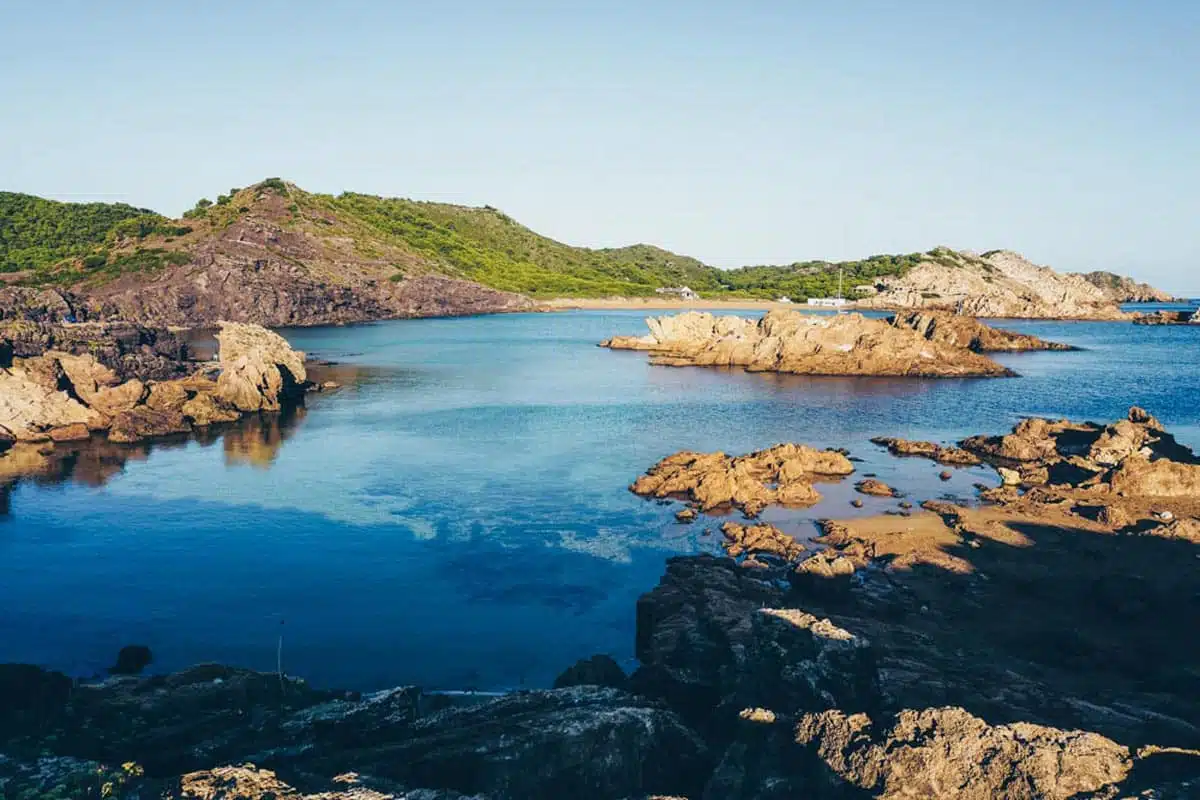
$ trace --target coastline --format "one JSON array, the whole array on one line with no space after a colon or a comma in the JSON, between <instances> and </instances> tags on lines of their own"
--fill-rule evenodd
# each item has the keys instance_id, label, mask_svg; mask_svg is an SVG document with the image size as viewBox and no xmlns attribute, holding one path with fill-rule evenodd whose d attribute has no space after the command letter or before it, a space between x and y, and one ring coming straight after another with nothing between
<instances>
[{"instance_id":1,"label":"coastline","mask_svg":"<svg viewBox=\"0 0 1200 800\"><path fill-rule=\"evenodd\" d=\"M802 303L787 303L769 300L735 299L724 300L704 299L690 301L679 299L623 297L605 298L557 298L539 301L539 307L549 311L570 310L743 310L804 309L813 311L834 310L808 306ZM846 304L840 310L859 310L855 304Z\"/></svg>"}]
</instances>

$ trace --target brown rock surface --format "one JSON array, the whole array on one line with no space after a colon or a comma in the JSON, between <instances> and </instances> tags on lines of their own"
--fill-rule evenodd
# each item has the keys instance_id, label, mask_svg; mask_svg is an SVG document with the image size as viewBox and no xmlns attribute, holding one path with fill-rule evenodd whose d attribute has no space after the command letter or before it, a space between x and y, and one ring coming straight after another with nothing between
<instances>
[{"instance_id":1,"label":"brown rock surface","mask_svg":"<svg viewBox=\"0 0 1200 800\"><path fill-rule=\"evenodd\" d=\"M866 714L848 715L838 710L805 715L796 727L796 744L809 749L838 777L882 800L920 797L930 800L1071 800L1115 790L1129 775L1134 763L1129 749L1094 733L1061 730L1027 723L993 726L958 707L900 711L889 728L879 730Z\"/></svg>"},{"instance_id":2,"label":"brown rock surface","mask_svg":"<svg viewBox=\"0 0 1200 800\"><path fill-rule=\"evenodd\" d=\"M883 482L873 478L869 478L857 483L855 489L860 493L867 495L885 497L892 497L896 496L896 491Z\"/></svg>"},{"instance_id":3,"label":"brown rock surface","mask_svg":"<svg viewBox=\"0 0 1200 800\"><path fill-rule=\"evenodd\" d=\"M686 497L705 511L728 507L740 508L749 518L755 516L768 505L779 504L802 506L815 504L821 498L812 485L813 478L835 478L853 473L854 466L844 454L831 450L820 451L802 445L782 444L765 450L733 458L721 452L704 454L684 451L663 459L630 487L635 494L647 497Z\"/></svg>"},{"instance_id":4,"label":"brown rock surface","mask_svg":"<svg viewBox=\"0 0 1200 800\"><path fill-rule=\"evenodd\" d=\"M222 370L217 382L217 395L242 412L279 410L282 401L300 394L307 377L304 364L304 354L293 350L282 337L260 326L235 323L223 323L217 336L220 346L219 356Z\"/></svg>"},{"instance_id":5,"label":"brown rock surface","mask_svg":"<svg viewBox=\"0 0 1200 800\"><path fill-rule=\"evenodd\" d=\"M968 349L930 340L913 331L855 314L821 315L776 309L757 321L738 317L716 317L706 313L691 312L646 320L651 333L643 337L616 337L601 343L608 348L650 351L653 364L676 366L742 367L748 370L826 376L973 377L997 377L1014 375L1010 370Z\"/></svg>"},{"instance_id":6,"label":"brown rock surface","mask_svg":"<svg viewBox=\"0 0 1200 800\"><path fill-rule=\"evenodd\" d=\"M948 312L930 311L911 311L898 314L891 318L891 325L914 330L927 339L979 352L1067 351L1077 349L1069 345L1046 341L1034 336L991 327L974 318Z\"/></svg>"},{"instance_id":7,"label":"brown rock surface","mask_svg":"<svg viewBox=\"0 0 1200 800\"><path fill-rule=\"evenodd\" d=\"M805 552L805 546L792 537L770 524L742 525L735 522L727 522L722 525L721 530L725 538L723 546L728 555L735 558L740 556L766 554L773 555L793 562Z\"/></svg>"},{"instance_id":8,"label":"brown rock surface","mask_svg":"<svg viewBox=\"0 0 1200 800\"><path fill-rule=\"evenodd\" d=\"M113 418L108 433L108 439L113 442L122 443L136 442L145 439L187 433L191 428L181 412L156 411L144 405L118 414Z\"/></svg>"},{"instance_id":9,"label":"brown rock surface","mask_svg":"<svg viewBox=\"0 0 1200 800\"><path fill-rule=\"evenodd\" d=\"M281 337L257 326L231 324L222 333L221 373L216 381L211 380L206 369L185 378L154 381L148 385L136 377L122 382L120 373L89 355L54 351L28 358L13 358L5 368L0 368L0 427L7 441L52 442L62 445L88 438L90 431L107 429L110 442L123 443L188 432L193 423L200 426L237 420L242 414L225 396L236 399L246 411L277 411L298 401L305 387L304 355L291 349ZM45 474L64 460L38 450L23 450L15 455L0 445L0 474L6 481L23 474Z\"/></svg>"}]
</instances>

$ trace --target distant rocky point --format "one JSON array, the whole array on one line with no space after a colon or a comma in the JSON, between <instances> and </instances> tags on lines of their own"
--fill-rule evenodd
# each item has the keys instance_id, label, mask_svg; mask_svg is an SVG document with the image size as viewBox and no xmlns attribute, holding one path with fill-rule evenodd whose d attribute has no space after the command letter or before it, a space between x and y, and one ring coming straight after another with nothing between
<instances>
[{"instance_id":1,"label":"distant rocky point","mask_svg":"<svg viewBox=\"0 0 1200 800\"><path fill-rule=\"evenodd\" d=\"M942 309L973 317L1006 318L1130 320L1133 316L1122 311L1115 298L1120 292L1098 286L1091 280L1079 275L1065 275L1032 263L1019 254L1003 250L991 251L978 256L943 248L931 251L928 258L901 276L880 279L876 292L859 300L860 307L888 309Z\"/></svg>"}]
</instances>

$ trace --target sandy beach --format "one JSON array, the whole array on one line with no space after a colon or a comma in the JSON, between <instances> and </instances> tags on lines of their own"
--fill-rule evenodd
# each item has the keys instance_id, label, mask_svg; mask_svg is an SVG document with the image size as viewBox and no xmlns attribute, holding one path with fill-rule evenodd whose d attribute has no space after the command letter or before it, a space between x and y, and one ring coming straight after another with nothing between
<instances>
[{"instance_id":1,"label":"sandy beach","mask_svg":"<svg viewBox=\"0 0 1200 800\"><path fill-rule=\"evenodd\" d=\"M638 297L616 297L612 298L559 298L542 301L541 306L556 310L579 309L624 310L760 310L783 309L810 310L829 310L810 307L805 304L788 303L766 300L738 299L718 300L707 299L691 300ZM842 309L850 309L854 306L848 305Z\"/></svg>"}]
</instances>

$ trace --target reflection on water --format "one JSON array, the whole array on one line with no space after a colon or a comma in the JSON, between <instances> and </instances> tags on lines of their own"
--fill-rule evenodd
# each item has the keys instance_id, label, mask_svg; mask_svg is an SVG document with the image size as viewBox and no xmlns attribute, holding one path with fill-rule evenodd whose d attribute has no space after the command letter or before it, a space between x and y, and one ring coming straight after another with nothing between
<instances>
[{"instance_id":1,"label":"reflection on water","mask_svg":"<svg viewBox=\"0 0 1200 800\"><path fill-rule=\"evenodd\" d=\"M123 472L129 463L146 461L152 453L183 449L194 443L206 448L221 441L227 466L245 465L268 470L275 461L280 450L304 421L307 409L303 403L276 413L250 414L235 422L195 429L191 434L166 437L133 444L112 443L101 433L88 440L59 443L18 443L0 457L0 516L10 514L10 493L21 482L43 485L70 483L90 487L101 487ZM315 364L310 370L310 379L319 384L330 382L338 384L330 393L350 393L378 377L379 370L357 365ZM204 343L204 335L194 335L193 341Z\"/></svg>"},{"instance_id":2,"label":"reflection on water","mask_svg":"<svg viewBox=\"0 0 1200 800\"><path fill-rule=\"evenodd\" d=\"M270 468L283 444L303 420L306 412L304 406L298 406L276 414L260 414L245 419L235 426L221 433L226 463L230 465L245 464L262 469Z\"/></svg>"}]
</instances>

